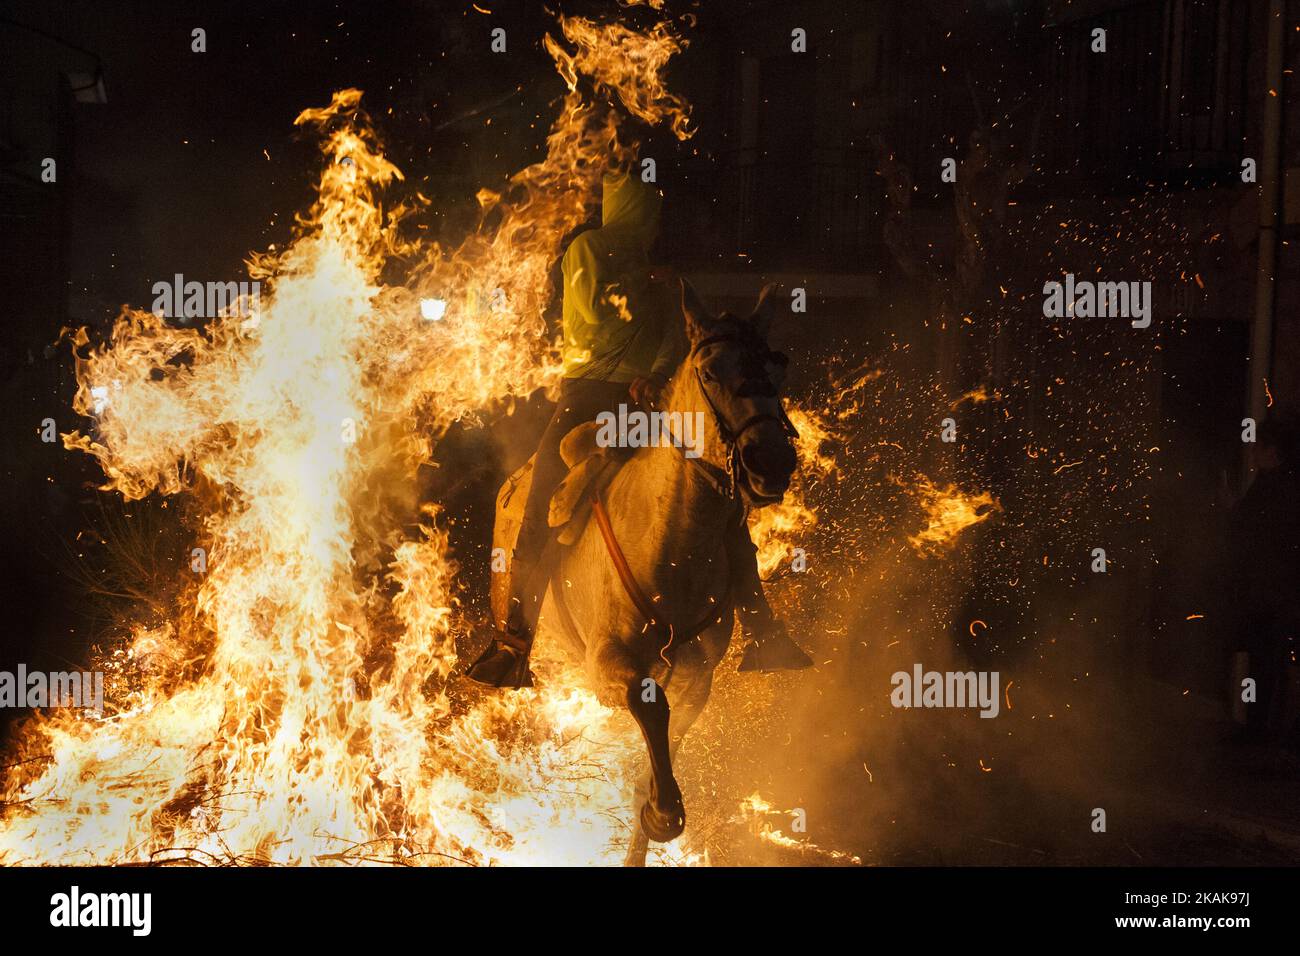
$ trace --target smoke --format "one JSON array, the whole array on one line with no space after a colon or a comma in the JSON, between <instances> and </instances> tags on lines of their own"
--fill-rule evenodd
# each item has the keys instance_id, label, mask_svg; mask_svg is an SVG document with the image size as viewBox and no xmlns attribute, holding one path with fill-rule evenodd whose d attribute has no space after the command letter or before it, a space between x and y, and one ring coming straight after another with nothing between
<instances>
[{"instance_id":1,"label":"smoke","mask_svg":"<svg viewBox=\"0 0 1300 956\"><path fill-rule=\"evenodd\" d=\"M746 836L736 803L754 791L782 812L769 819L803 844L856 855L869 864L1142 862L1152 853L1142 840L1153 831L1153 785L1187 787L1178 777L1198 767L1194 745L1174 748L1175 730L1152 717L1177 691L1137 678L1130 630L1142 606L1141 577L1113 572L1139 563L1149 531L1132 518L1146 509L1147 487L1106 475L1126 453L1114 439L1121 429L1134 449L1152 447L1139 414L1082 388L1036 419L1014 383L976 395L959 391L936 375L925 322L902 319L895 335L859 336L857 350L827 334L823 352L792 349L793 365L805 372L790 399L792 406L817 413L832 435L819 449L836 467L804 488L816 520L803 541L809 567L802 574L783 567L769 584L770 599L817 664L812 671L760 676L736 673L737 647L719 667L710 704L680 752L678 767L691 817L688 839L715 863L808 863L808 855ZM919 665L926 671L997 672L1000 703L997 718L981 719L978 708L894 708L891 676ZM921 550L910 540L925 523L916 484L923 479L995 495L1001 510L957 533L945 548ZM939 440L940 421L958 418L956 448ZM1096 573L1092 548L1104 546L1109 571ZM1108 829L1095 830L1100 809ZM1069 432L1047 433L1068 420Z\"/></svg>"}]
</instances>

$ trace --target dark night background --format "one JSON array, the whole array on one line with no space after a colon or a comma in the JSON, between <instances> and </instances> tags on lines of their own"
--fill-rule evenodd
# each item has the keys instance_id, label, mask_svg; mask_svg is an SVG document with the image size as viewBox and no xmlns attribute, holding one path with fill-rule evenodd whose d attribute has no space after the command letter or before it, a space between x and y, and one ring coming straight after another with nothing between
<instances>
[{"instance_id":1,"label":"dark night background","mask_svg":"<svg viewBox=\"0 0 1300 956\"><path fill-rule=\"evenodd\" d=\"M1024 506L971 538L971 564L1023 562L1025 586L966 569L937 618L960 654L968 620L979 616L1008 637L998 659L1042 670L1045 715L1057 688L1096 678L1090 730L1061 739L1026 730L1016 745L1042 754L1040 771L985 782L977 765L961 785L991 788L953 809L939 784L917 793L911 818L898 791L868 811L851 772L882 758L901 780L947 752L923 740L880 757L882 730L856 728L812 757L785 757L786 778L806 769L840 817L869 813L883 862L1290 862L1300 859L1300 776L1284 735L1241 743L1227 704L1232 653L1242 647L1240 610L1227 586L1234 511L1252 475L1239 433L1246 414L1287 422L1300 397L1300 270L1294 240L1300 217L1300 9L1285 19L1277 165L1269 171L1265 0L859 0L853 3L741 0L668 7L698 17L669 81L691 103L698 134L682 146L647 133L667 199L659 257L690 277L715 306L741 307L765 279L809 289L807 326L776 333L798 368L793 390L813 394L827 373L882 355L895 379L863 427L918 449L906 464L980 482ZM0 283L8 329L0 341L5 499L0 667L73 668L111 629L137 583L105 582L92 529L121 526L121 507L101 503L91 460L38 440L42 418L71 431L74 384L63 326L107 330L122 303L148 307L153 282L174 275L238 278L247 252L287 240L294 214L310 202L318 155L292 119L355 85L408 185L433 198L430 231L458 235L480 186L492 186L537 156L563 85L540 44L554 13L610 14L615 3L466 2L226 3L0 2ZM1154 282L1155 320L1145 335L1116 320L1080 328L1042 318L1041 284L1066 272ZM849 702L865 669L892 669L858 648L887 646L919 597L865 585L844 672L828 677L828 698ZM1043 793L1069 793L1071 813L1095 805L1083 791L1092 773L1120 784L1136 827L1101 850L1064 831ZM1271 175L1280 185L1276 303L1259 312L1261 185ZM949 464L931 434L946 402L983 385L999 397L963 418L962 465ZM160 582L186 561L155 501L143 503L130 519L148 527ZM1101 542L1117 566L1100 582L1082 557ZM921 819L949 811L963 835L927 833ZM1293 562L1271 577L1272 597L1294 592ZM810 689L793 706L805 721L826 716ZM950 155L962 163L957 186L939 181L939 160ZM508 55L487 52L491 27L507 28ZM1294 722L1297 678L1293 662L1281 670ZM809 53L790 53L790 28L808 30ZM1260 184L1241 183L1242 157L1258 160ZM1108 30L1108 53L1089 52L1091 30ZM39 180L45 156L57 158L57 184ZM206 53L190 52L193 28L206 29ZM1074 746L1080 766L1063 770L1059 753ZM1271 560L1283 545L1260 540L1253 549ZM817 655L840 650L833 639L812 638ZM461 540L471 570L483 544ZM1262 322L1270 355L1251 344Z\"/></svg>"}]
</instances>

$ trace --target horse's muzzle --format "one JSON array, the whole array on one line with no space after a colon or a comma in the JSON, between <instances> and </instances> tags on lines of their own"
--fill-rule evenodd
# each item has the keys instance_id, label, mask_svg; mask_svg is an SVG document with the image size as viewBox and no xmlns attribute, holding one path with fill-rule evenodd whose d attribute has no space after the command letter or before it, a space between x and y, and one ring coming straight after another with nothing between
<instances>
[{"instance_id":1,"label":"horse's muzzle","mask_svg":"<svg viewBox=\"0 0 1300 956\"><path fill-rule=\"evenodd\" d=\"M745 472L745 480L756 497L774 501L779 500L787 489L797 464L797 456L788 436L777 422L761 424L745 436L740 447L740 459Z\"/></svg>"}]
</instances>

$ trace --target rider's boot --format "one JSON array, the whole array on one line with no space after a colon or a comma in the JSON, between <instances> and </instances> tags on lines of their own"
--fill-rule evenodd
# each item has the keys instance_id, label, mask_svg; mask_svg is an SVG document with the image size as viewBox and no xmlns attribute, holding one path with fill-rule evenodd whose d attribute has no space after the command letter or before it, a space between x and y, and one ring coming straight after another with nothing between
<instances>
[{"instance_id":1,"label":"rider's boot","mask_svg":"<svg viewBox=\"0 0 1300 956\"><path fill-rule=\"evenodd\" d=\"M811 667L813 663L811 659L791 638L784 623L770 613L764 618L747 615L741 612L742 637L747 641L738 670L743 672L752 671L768 672L780 670L796 670Z\"/></svg>"},{"instance_id":2,"label":"rider's boot","mask_svg":"<svg viewBox=\"0 0 1300 956\"><path fill-rule=\"evenodd\" d=\"M533 687L533 676L528 665L533 640L536 611L529 613L530 608L536 601L532 593L534 568L515 557L510 572L511 578L507 617L504 628L498 628L487 646L466 672L467 677L483 684L500 688Z\"/></svg>"}]
</instances>

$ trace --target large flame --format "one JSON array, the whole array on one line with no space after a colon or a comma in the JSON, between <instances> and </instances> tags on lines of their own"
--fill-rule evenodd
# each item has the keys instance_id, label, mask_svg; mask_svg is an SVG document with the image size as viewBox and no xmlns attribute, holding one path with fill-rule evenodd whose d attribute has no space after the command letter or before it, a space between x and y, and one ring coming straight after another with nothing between
<instances>
[{"instance_id":1,"label":"large flame","mask_svg":"<svg viewBox=\"0 0 1300 956\"><path fill-rule=\"evenodd\" d=\"M836 467L835 461L824 453L824 444L835 438L836 433L825 417L809 410L791 407L788 414L798 434L794 442L798 465L787 493L782 501L754 512L750 517L751 536L758 550L759 576L769 579L791 563L800 544L806 544L808 531L818 523L816 509L808 502L807 489L809 484L827 477Z\"/></svg>"},{"instance_id":2,"label":"large flame","mask_svg":"<svg viewBox=\"0 0 1300 956\"><path fill-rule=\"evenodd\" d=\"M220 317L202 330L179 328L152 314L127 309L102 347L77 334L77 412L96 418L91 432L64 435L65 444L95 457L107 478L104 488L126 497L191 494L203 507L197 579L163 626L138 629L118 661L130 677L105 718L45 716L27 728L3 795L10 808L0 827L0 862L111 863L174 860L303 864L344 861L582 864L618 859L629 768L641 751L628 723L563 678L558 662L539 661L544 690L485 695L469 706L448 696L458 606L445 538L431 520L414 541L399 535L413 472L456 419L554 382L560 366L543 317L562 239L590 216L604 169L631 160L612 102L644 121L688 135L687 106L664 87L661 70L684 43L663 23L647 32L572 17L560 21L567 48L548 36L546 44L569 88L541 161L517 173L501 193L480 191L481 224L454 250L404 240L402 226L420 204L388 206L380 196L403 176L384 156L353 89L337 92L328 106L304 111L295 122L321 136L324 161L315 204L299 220L291 244L250 258L250 275L263 283L257 315ZM597 100L579 91L583 75Z\"/></svg>"},{"instance_id":3,"label":"large flame","mask_svg":"<svg viewBox=\"0 0 1300 956\"><path fill-rule=\"evenodd\" d=\"M910 489L919 502L925 518L925 526L916 534L908 537L908 541L918 553L927 556L939 555L951 549L962 531L989 518L1000 509L1000 505L990 492L968 492L951 483L940 485L919 474Z\"/></svg>"}]
</instances>

